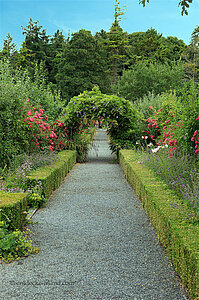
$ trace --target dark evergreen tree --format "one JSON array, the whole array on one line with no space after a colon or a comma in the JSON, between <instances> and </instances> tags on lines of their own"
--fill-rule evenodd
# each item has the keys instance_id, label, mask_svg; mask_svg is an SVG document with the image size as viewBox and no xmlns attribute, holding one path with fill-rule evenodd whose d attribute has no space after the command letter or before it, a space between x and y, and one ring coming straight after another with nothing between
<instances>
[{"instance_id":1,"label":"dark evergreen tree","mask_svg":"<svg viewBox=\"0 0 199 300\"><path fill-rule=\"evenodd\" d=\"M57 89L56 74L57 76L58 70L58 65L60 62L60 58L61 58L64 51L65 51L67 42L66 39L61 31L57 30L53 36L50 40L49 51L48 55L49 59L48 64L48 81L51 82L53 88Z\"/></svg>"},{"instance_id":2,"label":"dark evergreen tree","mask_svg":"<svg viewBox=\"0 0 199 300\"><path fill-rule=\"evenodd\" d=\"M108 67L105 60L104 55L104 50L101 46L98 39L92 36L91 32L83 29L78 32L73 34L72 33L72 37L67 44L66 48L63 53L60 55L58 67L58 72L56 76L56 80L64 98L70 99L72 97L79 94L85 90L91 90L94 85L98 85L102 92L106 92L109 87L109 82Z\"/></svg>"},{"instance_id":3,"label":"dark evergreen tree","mask_svg":"<svg viewBox=\"0 0 199 300\"><path fill-rule=\"evenodd\" d=\"M120 4L118 0L116 0L115 5L114 21L112 25L108 34L109 42L108 40L108 45L110 64L110 69L112 81L112 84L116 84L118 76L122 74L122 71L127 63L127 55L128 41L128 37L127 33L124 33L123 30L120 25L121 18L124 14L124 10L120 8Z\"/></svg>"},{"instance_id":4,"label":"dark evergreen tree","mask_svg":"<svg viewBox=\"0 0 199 300\"><path fill-rule=\"evenodd\" d=\"M13 42L13 38L11 37L9 33L8 33L5 40L4 41L3 48L1 52L0 51L0 56L1 58L5 58L9 60L13 65L13 67L16 63L18 56L18 50L17 52L16 44Z\"/></svg>"}]
</instances>

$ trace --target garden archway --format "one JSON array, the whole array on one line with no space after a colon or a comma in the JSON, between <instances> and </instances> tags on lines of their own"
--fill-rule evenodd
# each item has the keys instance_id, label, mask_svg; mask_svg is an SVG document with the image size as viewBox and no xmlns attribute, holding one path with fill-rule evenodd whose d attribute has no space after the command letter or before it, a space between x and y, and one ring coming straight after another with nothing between
<instances>
[{"instance_id":1,"label":"garden archway","mask_svg":"<svg viewBox=\"0 0 199 300\"><path fill-rule=\"evenodd\" d=\"M119 97L115 95L107 95L101 93L98 87L94 87L90 92L86 91L78 96L71 99L64 111L64 117L63 115L64 122L67 126L73 133L77 131L79 127L84 121L88 122L92 122L95 120L103 120L106 122L107 130L111 138L116 144L118 140L121 144L125 146L128 142L134 143L137 135L137 123L138 119L136 110L133 109L132 102L123 98Z\"/></svg>"}]
</instances>

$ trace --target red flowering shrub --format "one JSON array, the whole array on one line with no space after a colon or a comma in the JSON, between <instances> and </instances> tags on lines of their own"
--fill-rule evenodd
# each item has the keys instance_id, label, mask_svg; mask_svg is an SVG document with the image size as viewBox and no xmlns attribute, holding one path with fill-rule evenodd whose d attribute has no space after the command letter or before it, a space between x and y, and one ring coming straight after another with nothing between
<instances>
[{"instance_id":1,"label":"red flowering shrub","mask_svg":"<svg viewBox=\"0 0 199 300\"><path fill-rule=\"evenodd\" d=\"M155 141L157 146L167 146L168 148L169 155L171 155L177 151L178 147L182 148L185 142L184 136L190 136L190 133L185 132L186 128L184 128L184 120L179 120L179 113L176 109L175 113L171 110L168 111L168 107L166 107L166 112L163 104L162 109L158 110L158 112L153 111L153 116L147 118L146 123L146 129L144 133L145 140L148 136L148 141ZM194 150L195 154L199 154L199 130L196 129L190 141L195 143ZM194 123L197 128L199 128L199 115L196 114L195 120L198 121L198 125ZM153 107L149 107L150 111ZM192 130L193 133L194 126Z\"/></svg>"},{"instance_id":2,"label":"red flowering shrub","mask_svg":"<svg viewBox=\"0 0 199 300\"><path fill-rule=\"evenodd\" d=\"M59 151L63 150L67 148L69 139L68 138L68 132L67 127L65 127L64 123L58 120L53 120L55 121L50 120L48 116L44 114L45 110L41 107L39 111L33 107L29 107L28 112L24 107L24 113L27 114L24 121L30 134L30 152L35 151L36 149L44 151L45 150L55 151Z\"/></svg>"}]
</instances>

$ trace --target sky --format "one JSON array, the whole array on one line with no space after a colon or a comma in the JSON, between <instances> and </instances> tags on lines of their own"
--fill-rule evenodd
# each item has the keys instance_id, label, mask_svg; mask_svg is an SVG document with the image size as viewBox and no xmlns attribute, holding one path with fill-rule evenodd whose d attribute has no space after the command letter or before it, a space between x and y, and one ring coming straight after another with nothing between
<instances>
[{"instance_id":1,"label":"sky","mask_svg":"<svg viewBox=\"0 0 199 300\"><path fill-rule=\"evenodd\" d=\"M82 29L88 30L93 33L98 32L102 29L108 31L114 20L114 8L115 0L0 0L0 49L2 49L4 40L9 32L18 49L24 40L22 32L22 26L27 27L30 18L34 21L39 21L39 25L46 29L49 36L53 36L58 29L67 37L69 33L71 34ZM123 16L120 24L124 31L129 33L145 31L151 28L155 29L165 37L170 36L175 36L179 39L182 39L186 44L190 43L191 34L196 26L199 25L199 0L194 0L189 9L189 15L181 16L181 7L178 7L179 0L150 0L144 8L139 4L139 0L120 0L120 7L125 7L125 15Z\"/></svg>"}]
</instances>

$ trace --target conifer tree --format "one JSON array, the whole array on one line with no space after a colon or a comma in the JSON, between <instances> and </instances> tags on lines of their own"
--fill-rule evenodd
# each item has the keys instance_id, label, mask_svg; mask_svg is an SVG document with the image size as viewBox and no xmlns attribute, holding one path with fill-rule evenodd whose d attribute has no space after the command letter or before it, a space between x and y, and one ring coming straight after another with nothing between
<instances>
[{"instance_id":1,"label":"conifer tree","mask_svg":"<svg viewBox=\"0 0 199 300\"><path fill-rule=\"evenodd\" d=\"M124 68L126 55L127 53L128 41L127 34L123 32L123 30L120 25L120 23L121 19L124 14L124 9L120 9L120 4L118 0L116 0L115 5L114 21L112 25L108 34L109 36L109 44L108 46L110 54L109 59L110 57L110 68L112 80L112 84L114 84L117 82L117 78L119 74L122 70Z\"/></svg>"}]
</instances>

